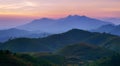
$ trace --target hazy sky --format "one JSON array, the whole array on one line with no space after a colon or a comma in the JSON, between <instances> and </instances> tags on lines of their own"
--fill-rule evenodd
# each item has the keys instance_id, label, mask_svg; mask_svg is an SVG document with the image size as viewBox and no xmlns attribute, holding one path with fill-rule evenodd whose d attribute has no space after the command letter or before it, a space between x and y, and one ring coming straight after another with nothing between
<instances>
[{"instance_id":1,"label":"hazy sky","mask_svg":"<svg viewBox=\"0 0 120 66\"><path fill-rule=\"evenodd\" d=\"M28 22L28 20L31 20L35 18L46 17L58 18L61 17L66 16L70 14L86 15L86 16L99 18L106 17L111 17L120 18L120 0L0 0L0 26L4 27L2 28L9 26L7 27L12 26L25 23L26 22Z\"/></svg>"}]
</instances>

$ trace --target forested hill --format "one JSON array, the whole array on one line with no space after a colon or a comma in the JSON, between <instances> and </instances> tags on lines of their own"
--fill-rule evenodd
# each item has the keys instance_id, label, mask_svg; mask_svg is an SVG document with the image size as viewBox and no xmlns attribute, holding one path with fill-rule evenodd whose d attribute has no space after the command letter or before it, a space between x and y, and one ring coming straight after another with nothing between
<instances>
[{"instance_id":1,"label":"forested hill","mask_svg":"<svg viewBox=\"0 0 120 66\"><path fill-rule=\"evenodd\" d=\"M6 49L16 52L35 52L46 51L48 52L55 51L65 46L77 43L82 43L80 42L85 43L92 44L108 48L115 51L120 52L120 37L114 35L103 33L94 33L90 32L77 29L73 29L69 31L64 33L53 35L45 38L33 39L25 38L21 38L10 40L2 44L1 43L0 49Z\"/></svg>"}]
</instances>

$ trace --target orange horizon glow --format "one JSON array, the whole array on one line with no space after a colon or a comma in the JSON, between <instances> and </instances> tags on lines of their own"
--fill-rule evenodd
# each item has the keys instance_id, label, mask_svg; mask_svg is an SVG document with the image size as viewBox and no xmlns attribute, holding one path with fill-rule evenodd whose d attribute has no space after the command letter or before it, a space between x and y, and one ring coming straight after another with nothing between
<instances>
[{"instance_id":1,"label":"orange horizon glow","mask_svg":"<svg viewBox=\"0 0 120 66\"><path fill-rule=\"evenodd\" d=\"M65 17L69 15L79 15L83 16L82 15L94 18L99 18L97 19L104 18L120 18L120 0L58 0L60 1L56 0L0 0L0 29L3 29L13 27L20 25L22 25L30 22L35 19L39 19L44 17L56 19Z\"/></svg>"},{"instance_id":2,"label":"orange horizon glow","mask_svg":"<svg viewBox=\"0 0 120 66\"><path fill-rule=\"evenodd\" d=\"M0 17L4 16L8 17L7 16L23 17L36 18L42 17L46 17L57 18L63 17L69 15L76 14L80 15L84 15L92 17L120 17L120 0L83 0L85 1L81 0L62 0L58 1L54 0L19 0L21 1L13 0L4 0L6 1L0 0Z\"/></svg>"}]
</instances>

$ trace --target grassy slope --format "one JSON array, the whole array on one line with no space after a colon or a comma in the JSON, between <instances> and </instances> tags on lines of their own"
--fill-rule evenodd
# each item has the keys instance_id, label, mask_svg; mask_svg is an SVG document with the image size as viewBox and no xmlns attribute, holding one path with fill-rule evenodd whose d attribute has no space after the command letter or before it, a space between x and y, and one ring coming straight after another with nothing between
<instances>
[{"instance_id":1,"label":"grassy slope","mask_svg":"<svg viewBox=\"0 0 120 66\"><path fill-rule=\"evenodd\" d=\"M100 58L103 57L111 56L114 52L113 52L109 50L104 48L98 47L97 46L88 44L80 43L81 44L76 44L64 47L64 48L57 52L59 54L64 56L69 59L74 59L72 58L79 60L80 61L81 60L82 61L95 60Z\"/></svg>"}]
</instances>

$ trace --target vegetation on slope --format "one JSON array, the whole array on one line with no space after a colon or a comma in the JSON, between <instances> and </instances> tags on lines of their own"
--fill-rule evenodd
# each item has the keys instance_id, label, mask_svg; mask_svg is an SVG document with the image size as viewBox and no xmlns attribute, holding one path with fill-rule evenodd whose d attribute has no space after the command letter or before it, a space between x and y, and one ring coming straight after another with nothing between
<instances>
[{"instance_id":1,"label":"vegetation on slope","mask_svg":"<svg viewBox=\"0 0 120 66\"><path fill-rule=\"evenodd\" d=\"M51 62L44 59L38 59L35 57L25 54L21 54L11 53L10 51L6 50L7 51L0 50L0 66L52 66L56 64L51 63Z\"/></svg>"},{"instance_id":2,"label":"vegetation on slope","mask_svg":"<svg viewBox=\"0 0 120 66\"><path fill-rule=\"evenodd\" d=\"M93 61L101 58L104 57L110 56L114 54L115 53L107 49L99 47L94 45L82 43L78 43L80 44L75 44L64 47L64 48L57 52L59 55L65 56L65 57L67 61L67 62L78 63L79 65L79 62L85 63L86 62Z\"/></svg>"},{"instance_id":3,"label":"vegetation on slope","mask_svg":"<svg viewBox=\"0 0 120 66\"><path fill-rule=\"evenodd\" d=\"M103 34L99 33L93 33L86 31L76 29L72 29L74 30L71 30L67 32L60 34L53 35L45 38L34 39L24 38L20 38L12 40L8 40L10 41L3 43L4 44L0 45L0 49L11 50L9 51L18 52L42 52L40 51L50 52L55 51L68 45L82 42L90 44L92 44L108 48L117 51L115 50L120 50L120 37L104 33Z\"/></svg>"},{"instance_id":4,"label":"vegetation on slope","mask_svg":"<svg viewBox=\"0 0 120 66\"><path fill-rule=\"evenodd\" d=\"M102 58L91 63L88 63L82 66L120 66L120 55L118 54L116 54L110 57L108 57Z\"/></svg>"}]
</instances>

